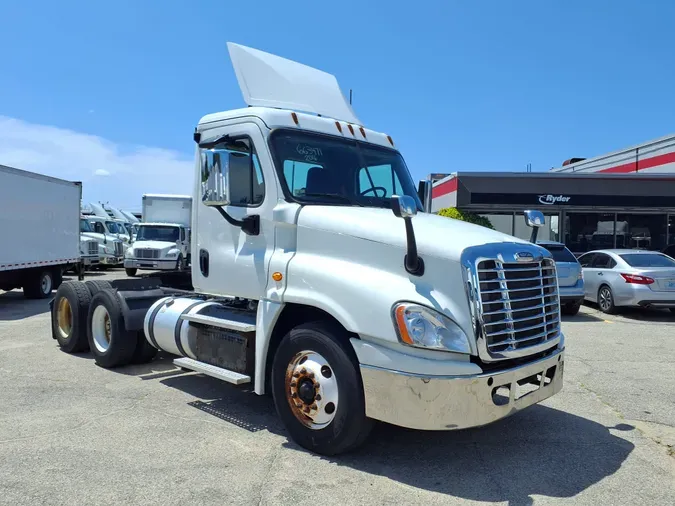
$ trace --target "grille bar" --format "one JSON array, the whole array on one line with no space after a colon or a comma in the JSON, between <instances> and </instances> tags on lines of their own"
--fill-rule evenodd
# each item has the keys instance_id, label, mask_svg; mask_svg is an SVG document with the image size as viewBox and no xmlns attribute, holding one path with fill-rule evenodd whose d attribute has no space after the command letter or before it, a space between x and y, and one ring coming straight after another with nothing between
<instances>
[{"instance_id":1,"label":"grille bar","mask_svg":"<svg viewBox=\"0 0 675 506\"><path fill-rule=\"evenodd\" d=\"M485 326L492 325L500 325L506 323L518 323L542 318L546 316L550 316L557 315L557 310L545 313L539 313L532 316L521 318L511 319L507 318L503 320L494 322L486 323ZM526 311L531 309L529 308L527 309L522 309L519 311ZM527 330L525 329L517 329L520 330ZM492 332L488 334L493 335ZM512 313L515 310L511 310Z\"/></svg>"},{"instance_id":2,"label":"grille bar","mask_svg":"<svg viewBox=\"0 0 675 506\"><path fill-rule=\"evenodd\" d=\"M481 290L481 294L506 293L512 292L529 291L533 291L540 288L557 288L556 284L549 284L538 287L534 288L531 287L527 288L502 288L495 290ZM521 281L516 279L514 280L505 280L508 281ZM541 299L541 296L538 296L537 299ZM556 293L551 295L557 295L557 290ZM540 278L534 278L538 280Z\"/></svg>"},{"instance_id":3,"label":"grille bar","mask_svg":"<svg viewBox=\"0 0 675 506\"><path fill-rule=\"evenodd\" d=\"M530 307L517 309L511 309L510 312L518 312L527 311L535 309L542 309L549 306L553 306L557 305L557 302L550 302L538 305ZM483 315L488 316L500 314L506 314L509 312L506 310L498 310L500 311L484 312ZM521 300L540 300L541 296L534 297L525 299L518 299ZM510 299L510 302L514 303L514 299ZM498 303L502 301L494 301L494 303Z\"/></svg>"},{"instance_id":4,"label":"grille bar","mask_svg":"<svg viewBox=\"0 0 675 506\"><path fill-rule=\"evenodd\" d=\"M537 339L547 338L549 334L553 333L555 331L550 331L548 332L543 332L535 335L517 339L513 341L509 341L509 343L504 342L500 343L496 343L488 345L489 349L493 349L501 346L505 346L511 342L520 343L529 341Z\"/></svg>"}]
</instances>

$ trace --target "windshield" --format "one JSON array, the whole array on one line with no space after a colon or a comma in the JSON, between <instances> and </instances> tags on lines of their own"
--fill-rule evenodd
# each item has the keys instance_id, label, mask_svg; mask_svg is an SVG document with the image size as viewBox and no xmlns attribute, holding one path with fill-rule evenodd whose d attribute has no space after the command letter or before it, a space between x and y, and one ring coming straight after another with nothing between
<instances>
[{"instance_id":1,"label":"windshield","mask_svg":"<svg viewBox=\"0 0 675 506\"><path fill-rule=\"evenodd\" d=\"M91 225L87 220L81 219L80 222L80 232L94 232L94 231Z\"/></svg>"},{"instance_id":2,"label":"windshield","mask_svg":"<svg viewBox=\"0 0 675 506\"><path fill-rule=\"evenodd\" d=\"M179 240L179 230L177 227L163 226L141 226L138 230L136 238L136 241L148 241L152 240L156 241L175 242Z\"/></svg>"},{"instance_id":3,"label":"windshield","mask_svg":"<svg viewBox=\"0 0 675 506\"><path fill-rule=\"evenodd\" d=\"M665 255L656 253L652 254L623 254L619 256L631 266L639 268L644 267L675 267L675 260Z\"/></svg>"},{"instance_id":4,"label":"windshield","mask_svg":"<svg viewBox=\"0 0 675 506\"><path fill-rule=\"evenodd\" d=\"M107 228L109 232L117 234L120 233L117 223L110 221L106 221L105 223Z\"/></svg>"},{"instance_id":5,"label":"windshield","mask_svg":"<svg viewBox=\"0 0 675 506\"><path fill-rule=\"evenodd\" d=\"M555 262L566 262L577 263L577 259L566 247L562 246L551 245L545 244L539 244L543 247L550 252Z\"/></svg>"},{"instance_id":6,"label":"windshield","mask_svg":"<svg viewBox=\"0 0 675 506\"><path fill-rule=\"evenodd\" d=\"M282 171L284 181L288 191L296 201L307 204L357 205L371 207L390 207L390 199L392 195L408 195L414 199L420 212L422 207L413 182L402 157L397 151L344 138L334 138L329 136L297 131L279 130L272 134L271 139L277 167Z\"/></svg>"},{"instance_id":7,"label":"windshield","mask_svg":"<svg viewBox=\"0 0 675 506\"><path fill-rule=\"evenodd\" d=\"M131 236L132 234L132 230L130 224L126 223L123 223L123 226L127 234Z\"/></svg>"}]
</instances>

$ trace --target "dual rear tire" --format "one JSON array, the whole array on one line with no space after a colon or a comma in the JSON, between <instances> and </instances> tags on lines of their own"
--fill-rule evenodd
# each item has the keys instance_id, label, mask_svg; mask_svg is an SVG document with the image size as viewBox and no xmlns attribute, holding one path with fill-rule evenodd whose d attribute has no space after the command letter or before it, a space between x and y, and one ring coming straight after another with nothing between
<instances>
[{"instance_id":1,"label":"dual rear tire","mask_svg":"<svg viewBox=\"0 0 675 506\"><path fill-rule=\"evenodd\" d=\"M108 281L95 280L84 283L75 281L64 283L57 291L52 310L52 334L64 352L73 354L90 350L97 364L106 368L113 368L133 363L137 364L151 361L156 355L158 350L151 346L145 338L143 331L131 331L126 329L121 303L115 291Z\"/></svg>"}]
</instances>

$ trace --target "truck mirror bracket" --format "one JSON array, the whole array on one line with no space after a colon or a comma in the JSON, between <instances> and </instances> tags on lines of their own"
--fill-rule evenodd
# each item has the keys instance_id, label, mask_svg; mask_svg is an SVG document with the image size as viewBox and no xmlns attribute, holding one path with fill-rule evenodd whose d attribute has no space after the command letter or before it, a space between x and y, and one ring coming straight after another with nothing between
<instances>
[{"instance_id":1,"label":"truck mirror bracket","mask_svg":"<svg viewBox=\"0 0 675 506\"><path fill-rule=\"evenodd\" d=\"M406 254L404 258L404 263L406 271L410 274L421 277L424 273L424 263L422 259L418 254L414 229L412 223L412 216L416 215L417 210L415 201L409 196L403 196L393 195L391 198L391 207L395 216L404 220L406 232Z\"/></svg>"},{"instance_id":2,"label":"truck mirror bracket","mask_svg":"<svg viewBox=\"0 0 675 506\"><path fill-rule=\"evenodd\" d=\"M260 215L255 215L248 216L240 220L233 219L221 206L214 206L225 220L231 225L239 227L248 235L257 236L260 232Z\"/></svg>"}]
</instances>

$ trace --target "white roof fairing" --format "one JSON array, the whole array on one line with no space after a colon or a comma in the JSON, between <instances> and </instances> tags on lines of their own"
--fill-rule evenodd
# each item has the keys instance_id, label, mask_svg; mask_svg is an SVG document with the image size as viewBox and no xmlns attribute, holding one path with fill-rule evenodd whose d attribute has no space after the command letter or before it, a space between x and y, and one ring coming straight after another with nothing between
<instances>
[{"instance_id":1,"label":"white roof fairing","mask_svg":"<svg viewBox=\"0 0 675 506\"><path fill-rule=\"evenodd\" d=\"M356 124L361 124L341 91L337 79L333 75L293 61L252 48L229 42L227 42L229 53L244 100L247 105L285 109L308 112Z\"/></svg>"}]
</instances>

